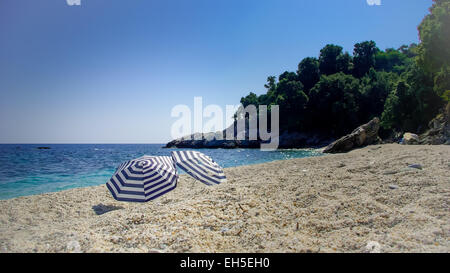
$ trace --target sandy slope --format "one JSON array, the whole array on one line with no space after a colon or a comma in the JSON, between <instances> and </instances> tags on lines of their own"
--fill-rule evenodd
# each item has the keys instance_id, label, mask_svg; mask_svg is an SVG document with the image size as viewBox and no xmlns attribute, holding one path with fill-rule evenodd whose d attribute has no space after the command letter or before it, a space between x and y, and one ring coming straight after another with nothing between
<instances>
[{"instance_id":1,"label":"sandy slope","mask_svg":"<svg viewBox=\"0 0 450 273\"><path fill-rule=\"evenodd\" d=\"M0 252L59 252L72 251L95 252L278 252L364 252L368 243L374 246L372 250L386 252L450 252L450 175L450 146L404 146L393 144L373 146L343 154L283 161L226 169L227 183L214 187L208 187L185 176L180 179L178 188L156 201L142 204L117 202L111 196L104 185L0 201ZM423 170L407 168L408 164L422 164Z\"/></svg>"}]
</instances>

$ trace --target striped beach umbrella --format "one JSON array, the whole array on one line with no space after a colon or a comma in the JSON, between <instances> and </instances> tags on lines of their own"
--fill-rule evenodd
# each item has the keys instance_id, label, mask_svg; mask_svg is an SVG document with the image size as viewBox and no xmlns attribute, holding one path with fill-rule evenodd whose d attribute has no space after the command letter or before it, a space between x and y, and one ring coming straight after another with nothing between
<instances>
[{"instance_id":1,"label":"striped beach umbrella","mask_svg":"<svg viewBox=\"0 0 450 273\"><path fill-rule=\"evenodd\" d=\"M202 153L195 151L172 151L172 157L177 166L178 166L187 173L194 178L202 182L207 185L213 185L221 183L226 181L226 177L224 173L222 168L213 160L208 156Z\"/></svg>"},{"instance_id":2,"label":"striped beach umbrella","mask_svg":"<svg viewBox=\"0 0 450 273\"><path fill-rule=\"evenodd\" d=\"M106 184L107 187L115 199L119 201L142 202L146 202L156 198L174 189L177 185L178 176L175 164L172 158L168 156L144 156L139 158L122 163L117 169L112 177Z\"/></svg>"}]
</instances>

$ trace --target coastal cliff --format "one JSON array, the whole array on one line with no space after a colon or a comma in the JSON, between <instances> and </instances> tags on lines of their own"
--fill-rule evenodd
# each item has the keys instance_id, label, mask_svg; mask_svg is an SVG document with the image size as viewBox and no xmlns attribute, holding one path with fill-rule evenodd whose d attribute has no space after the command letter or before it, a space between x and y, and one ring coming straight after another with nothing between
<instances>
[{"instance_id":1,"label":"coastal cliff","mask_svg":"<svg viewBox=\"0 0 450 273\"><path fill-rule=\"evenodd\" d=\"M326 135L322 133L294 132L285 131L279 135L279 148L320 148L325 147L324 153L334 153L347 152L353 149L383 142L388 143L398 142L389 137L383 141L378 135L380 127L380 119L376 117L367 123L360 126L355 129L349 134L343 136L336 140L332 137ZM207 133L203 134L199 133L190 135L186 137L173 140L166 144L165 148L224 148L228 149L235 148L260 148L262 141L258 140L248 140L248 131L245 132L245 140L238 140L236 137L240 132L234 134L234 138L230 140L225 138L227 129L213 133ZM450 114L450 104L428 123L429 129L424 133L417 137L417 141L413 143L404 140L403 144L416 144L435 145L450 144L450 124L449 120ZM403 139L411 133L405 132ZM235 132L237 132L235 122L234 126Z\"/></svg>"}]
</instances>

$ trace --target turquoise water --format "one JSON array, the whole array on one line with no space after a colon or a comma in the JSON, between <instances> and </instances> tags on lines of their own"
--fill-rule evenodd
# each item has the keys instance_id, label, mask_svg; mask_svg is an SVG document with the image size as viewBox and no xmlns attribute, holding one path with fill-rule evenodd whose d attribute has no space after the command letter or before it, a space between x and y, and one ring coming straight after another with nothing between
<instances>
[{"instance_id":1,"label":"turquoise water","mask_svg":"<svg viewBox=\"0 0 450 273\"><path fill-rule=\"evenodd\" d=\"M121 162L145 155L168 155L175 149L162 149L163 144L41 144L37 145L27 144L0 144L0 199L7 199L20 196L59 191L72 188L98 185L106 183ZM223 167L229 167L267 162L277 160L321 155L321 153L313 150L295 150L261 151L257 149L201 149L200 151L210 156ZM51 147L51 149L36 149L41 146Z\"/></svg>"}]
</instances>

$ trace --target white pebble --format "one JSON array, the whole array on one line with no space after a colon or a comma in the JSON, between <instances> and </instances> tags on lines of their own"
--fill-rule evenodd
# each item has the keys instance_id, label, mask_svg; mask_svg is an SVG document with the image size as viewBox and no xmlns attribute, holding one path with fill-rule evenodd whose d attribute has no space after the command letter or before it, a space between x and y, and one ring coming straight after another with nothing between
<instances>
[{"instance_id":1,"label":"white pebble","mask_svg":"<svg viewBox=\"0 0 450 273\"><path fill-rule=\"evenodd\" d=\"M366 246L365 249L366 252L371 253L381 253L381 246L378 242L374 241L369 241Z\"/></svg>"},{"instance_id":2,"label":"white pebble","mask_svg":"<svg viewBox=\"0 0 450 273\"><path fill-rule=\"evenodd\" d=\"M66 247L68 251L78 253L82 252L81 251L81 247L78 241L73 240L73 241L68 242Z\"/></svg>"}]
</instances>

